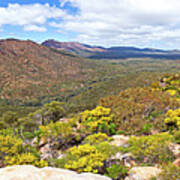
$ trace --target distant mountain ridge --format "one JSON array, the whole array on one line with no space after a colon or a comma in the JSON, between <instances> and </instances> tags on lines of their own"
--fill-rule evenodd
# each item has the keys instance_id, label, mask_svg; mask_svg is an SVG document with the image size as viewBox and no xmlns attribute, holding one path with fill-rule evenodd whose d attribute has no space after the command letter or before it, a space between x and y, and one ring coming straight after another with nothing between
<instances>
[{"instance_id":1,"label":"distant mountain ridge","mask_svg":"<svg viewBox=\"0 0 180 180\"><path fill-rule=\"evenodd\" d=\"M95 52L105 52L106 50L105 48L96 46L92 46L76 42L60 42L53 40L49 40L45 41L41 44L43 45L50 48L54 48L56 49L65 51L77 54L78 55L85 57L87 57L94 53Z\"/></svg>"},{"instance_id":2,"label":"distant mountain ridge","mask_svg":"<svg viewBox=\"0 0 180 180\"><path fill-rule=\"evenodd\" d=\"M133 47L127 47L121 46L106 48L97 46L93 46L76 42L59 42L55 40L47 40L42 43L42 45L50 48L54 48L58 50L62 50L68 52L74 53L77 55L84 57L95 59L117 59L136 58L146 58L165 59L180 59L180 51L178 50L166 50L147 48L142 48L144 49Z\"/></svg>"}]
</instances>

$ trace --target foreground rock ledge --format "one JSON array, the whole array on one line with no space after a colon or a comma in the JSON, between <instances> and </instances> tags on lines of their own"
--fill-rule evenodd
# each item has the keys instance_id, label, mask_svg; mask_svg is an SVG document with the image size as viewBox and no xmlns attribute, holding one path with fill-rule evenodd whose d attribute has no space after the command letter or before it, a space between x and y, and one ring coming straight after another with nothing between
<instances>
[{"instance_id":1,"label":"foreground rock ledge","mask_svg":"<svg viewBox=\"0 0 180 180\"><path fill-rule=\"evenodd\" d=\"M43 168L37 168L33 166L29 165L23 165L21 166L17 165L15 166L8 167L2 168L0 168L0 180L112 180L109 178L104 176L88 173L76 174L78 173L68 170L67 170L56 168L47 167Z\"/></svg>"}]
</instances>

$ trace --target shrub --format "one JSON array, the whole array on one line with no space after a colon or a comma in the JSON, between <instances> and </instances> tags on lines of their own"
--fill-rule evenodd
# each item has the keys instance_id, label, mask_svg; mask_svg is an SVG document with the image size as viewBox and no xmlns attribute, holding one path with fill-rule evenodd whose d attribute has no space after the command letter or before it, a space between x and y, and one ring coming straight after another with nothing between
<instances>
[{"instance_id":1,"label":"shrub","mask_svg":"<svg viewBox=\"0 0 180 180\"><path fill-rule=\"evenodd\" d=\"M58 136L62 136L63 138L67 138L72 136L72 127L70 123L62 122L58 122L54 123L52 122L47 125L43 126L41 126L39 128L41 133L40 136L46 139L49 138L57 138Z\"/></svg>"},{"instance_id":2,"label":"shrub","mask_svg":"<svg viewBox=\"0 0 180 180\"><path fill-rule=\"evenodd\" d=\"M180 144L180 130L178 131L176 131L173 133L175 142L179 144Z\"/></svg>"},{"instance_id":3,"label":"shrub","mask_svg":"<svg viewBox=\"0 0 180 180\"><path fill-rule=\"evenodd\" d=\"M131 137L129 141L130 145L130 150L137 159L139 162L146 163L150 164L167 162L173 160L174 157L172 153L169 149L169 143L173 140L173 136L168 134L169 133L163 133L154 135L147 136L135 137Z\"/></svg>"},{"instance_id":4,"label":"shrub","mask_svg":"<svg viewBox=\"0 0 180 180\"><path fill-rule=\"evenodd\" d=\"M77 142L79 140L82 138L80 137L79 136L80 135L76 133L76 130L75 130L70 122L58 122L54 123L52 122L47 125L39 127L39 138L41 138L45 140L45 141L49 140L54 142L57 149L61 148L65 149L69 147L71 144L71 142L74 138ZM78 140L78 136L80 138Z\"/></svg>"},{"instance_id":5,"label":"shrub","mask_svg":"<svg viewBox=\"0 0 180 180\"><path fill-rule=\"evenodd\" d=\"M41 160L36 156L29 152L27 153L17 154L13 156L7 156L5 157L5 161L4 161L6 165L10 166L13 165L26 165L28 164L33 165L39 167L43 167L48 166L48 163L46 161L42 160Z\"/></svg>"},{"instance_id":6,"label":"shrub","mask_svg":"<svg viewBox=\"0 0 180 180\"><path fill-rule=\"evenodd\" d=\"M180 107L180 102L178 102L176 98L171 96L167 93L160 90L154 90L150 88L130 88L123 91L117 96L111 96L103 98L99 102L101 106L111 109L114 116L111 123L114 123L116 132L123 131L127 134L151 134L151 130L164 131L165 127L164 121L165 115L169 108L174 109ZM151 126L147 127L147 125L148 124Z\"/></svg>"},{"instance_id":7,"label":"shrub","mask_svg":"<svg viewBox=\"0 0 180 180\"><path fill-rule=\"evenodd\" d=\"M99 106L94 109L90 111L91 110L86 110L83 112L79 114L77 118L80 123L84 128L86 131L87 132L91 133L96 132L103 132L109 134L110 134L110 127L112 130L112 125L111 123L113 119L113 115L111 113L111 109L102 107L103 106Z\"/></svg>"},{"instance_id":8,"label":"shrub","mask_svg":"<svg viewBox=\"0 0 180 180\"><path fill-rule=\"evenodd\" d=\"M69 149L69 155L73 157L73 160L69 160L65 165L65 168L75 170L79 172L90 172L97 173L99 170L99 168L103 167L104 163L104 162L107 158L107 156L99 151L98 151L96 147L88 144L84 144L86 145L80 145L77 147L73 147Z\"/></svg>"},{"instance_id":9,"label":"shrub","mask_svg":"<svg viewBox=\"0 0 180 180\"><path fill-rule=\"evenodd\" d=\"M57 167L61 168L65 168L77 171L78 172L88 172L99 173L103 173L105 172L105 168L107 164L106 161L111 156L118 152L119 149L116 147L111 145L106 141L104 142L95 143L92 145L88 144L78 145L80 146L75 146L67 150L63 158L51 160L51 164L56 166Z\"/></svg>"},{"instance_id":10,"label":"shrub","mask_svg":"<svg viewBox=\"0 0 180 180\"><path fill-rule=\"evenodd\" d=\"M173 164L169 163L169 164L164 166L163 169L162 173L159 175L158 179L161 180L179 180L180 178L180 167L174 166Z\"/></svg>"},{"instance_id":11,"label":"shrub","mask_svg":"<svg viewBox=\"0 0 180 180\"><path fill-rule=\"evenodd\" d=\"M110 166L112 167L106 168L107 174L106 172L106 176L109 176L110 178L117 179L123 179L127 176L128 172L128 169L124 166L120 164L121 165L119 165L113 164L115 165Z\"/></svg>"},{"instance_id":12,"label":"shrub","mask_svg":"<svg viewBox=\"0 0 180 180\"><path fill-rule=\"evenodd\" d=\"M39 124L45 125L51 122L51 121L55 122L57 121L64 116L65 111L63 107L63 103L55 101L53 101L51 102L46 104L40 109L34 112L29 114L29 116L33 121L38 122L39 122Z\"/></svg>"},{"instance_id":13,"label":"shrub","mask_svg":"<svg viewBox=\"0 0 180 180\"><path fill-rule=\"evenodd\" d=\"M32 149L26 146L22 140L22 139L17 136L10 134L9 135L1 134L0 137L0 161L2 166L13 165L31 164L40 167L46 166L48 165L46 161L40 160L38 153L34 153L34 154L29 150L33 150Z\"/></svg>"},{"instance_id":14,"label":"shrub","mask_svg":"<svg viewBox=\"0 0 180 180\"><path fill-rule=\"evenodd\" d=\"M180 98L180 73L179 74L177 73L173 75L167 75L167 76L162 78L159 83L158 86L158 88L163 89L161 90L166 91L172 96L178 97Z\"/></svg>"},{"instance_id":15,"label":"shrub","mask_svg":"<svg viewBox=\"0 0 180 180\"><path fill-rule=\"evenodd\" d=\"M104 133L96 133L98 134L93 134L88 136L84 139L83 143L92 145L96 145L101 143L105 141L108 141L109 139L109 137Z\"/></svg>"},{"instance_id":16,"label":"shrub","mask_svg":"<svg viewBox=\"0 0 180 180\"><path fill-rule=\"evenodd\" d=\"M169 110L166 115L166 119L164 121L168 126L172 126L177 128L180 129L180 107L179 109L173 110Z\"/></svg>"},{"instance_id":17,"label":"shrub","mask_svg":"<svg viewBox=\"0 0 180 180\"><path fill-rule=\"evenodd\" d=\"M7 111L4 113L3 114L0 120L1 128L8 128L10 126L14 127L14 128L18 126L18 116L16 112L8 111Z\"/></svg>"}]
</instances>

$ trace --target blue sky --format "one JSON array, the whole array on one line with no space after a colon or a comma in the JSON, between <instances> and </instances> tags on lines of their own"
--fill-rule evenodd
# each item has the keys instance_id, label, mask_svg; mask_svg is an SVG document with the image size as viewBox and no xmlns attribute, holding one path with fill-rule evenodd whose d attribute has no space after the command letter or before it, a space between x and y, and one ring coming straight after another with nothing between
<instances>
[{"instance_id":1,"label":"blue sky","mask_svg":"<svg viewBox=\"0 0 180 180\"><path fill-rule=\"evenodd\" d=\"M63 29L62 32L64 33L59 33L59 28L58 30L54 27L49 25L50 22L57 22L57 23L62 21L61 18L55 19L51 18L47 18L46 22L42 25L40 26L46 28L46 30L40 29L39 30L35 28L30 30L25 30L21 25L17 25L9 23L5 24L5 23L0 26L0 37L1 39L8 38L12 38L25 39L30 39L39 42L41 42L47 39L56 39L60 41L70 41L74 39L77 33L73 32L63 32ZM40 4L44 6L44 5L48 3L50 7L55 7L60 9L66 12L71 15L74 15L78 13L78 8L76 7L71 6L71 5L68 1L62 8L60 5L60 1L56 0L50 1L52 0L30 0L32 1L26 0L3 0L1 3L1 0L0 1L0 8L3 8L8 9L8 6L17 4L21 6L23 10L23 5L30 6L36 4ZM17 11L17 17L18 15L18 9Z\"/></svg>"},{"instance_id":2,"label":"blue sky","mask_svg":"<svg viewBox=\"0 0 180 180\"><path fill-rule=\"evenodd\" d=\"M41 42L47 39L55 39L61 41L76 41L93 45L99 45L108 47L113 46L131 46L170 49L180 49L180 0L110 0L112 1L104 0L26 0L0 0L0 39L8 38L29 39L37 42Z\"/></svg>"}]
</instances>

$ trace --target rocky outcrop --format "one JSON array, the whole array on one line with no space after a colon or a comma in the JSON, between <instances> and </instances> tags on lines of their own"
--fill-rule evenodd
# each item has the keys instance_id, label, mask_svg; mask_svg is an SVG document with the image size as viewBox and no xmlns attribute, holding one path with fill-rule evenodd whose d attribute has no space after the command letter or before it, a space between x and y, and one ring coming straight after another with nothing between
<instances>
[{"instance_id":1,"label":"rocky outcrop","mask_svg":"<svg viewBox=\"0 0 180 180\"><path fill-rule=\"evenodd\" d=\"M154 177L156 177L160 174L161 170L155 167L136 167L132 168L129 172L129 176L124 179L126 180L150 180Z\"/></svg>"},{"instance_id":2,"label":"rocky outcrop","mask_svg":"<svg viewBox=\"0 0 180 180\"><path fill-rule=\"evenodd\" d=\"M46 167L41 169L30 165L24 165L20 166L18 165L16 166L15 166L3 168L0 169L0 180L112 180L109 178L104 176L88 173L76 174L78 173L68 170L67 170L56 168Z\"/></svg>"}]
</instances>

